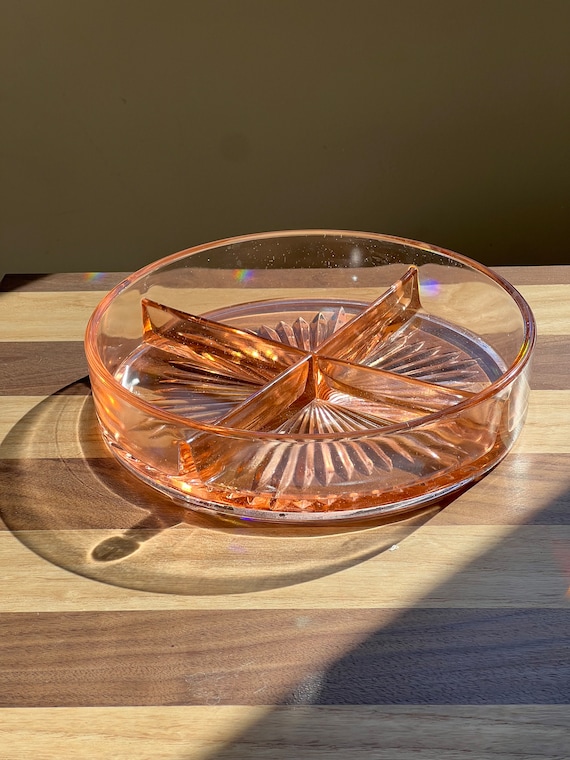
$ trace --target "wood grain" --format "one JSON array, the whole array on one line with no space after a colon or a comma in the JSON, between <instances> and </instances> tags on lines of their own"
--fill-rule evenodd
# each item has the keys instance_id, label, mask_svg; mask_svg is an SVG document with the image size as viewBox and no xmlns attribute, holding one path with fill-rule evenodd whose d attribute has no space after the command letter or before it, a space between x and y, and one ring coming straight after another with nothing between
<instances>
[{"instance_id":1,"label":"wood grain","mask_svg":"<svg viewBox=\"0 0 570 760\"><path fill-rule=\"evenodd\" d=\"M537 285L570 284L570 265L562 265L560 266L511 266L493 267L491 268L516 287L530 284Z\"/></svg>"},{"instance_id":2,"label":"wood grain","mask_svg":"<svg viewBox=\"0 0 570 760\"><path fill-rule=\"evenodd\" d=\"M530 305L535 317L539 334L546 335L568 334L568 324L570 320L570 284L545 286L537 285L525 285L518 288L520 292Z\"/></svg>"},{"instance_id":3,"label":"wood grain","mask_svg":"<svg viewBox=\"0 0 570 760\"><path fill-rule=\"evenodd\" d=\"M74 757L83 760L131 760L135 755L138 760L290 760L293 756L306 760L412 760L463 760L566 760L569 708L557 705L493 705L317 706L202 706L67 708L13 708L0 710L0 737L8 760L19 760Z\"/></svg>"},{"instance_id":4,"label":"wood grain","mask_svg":"<svg viewBox=\"0 0 570 760\"><path fill-rule=\"evenodd\" d=\"M545 335L539 334L532 361L531 388L539 390L562 390L567 389L570 383L570 335Z\"/></svg>"},{"instance_id":5,"label":"wood grain","mask_svg":"<svg viewBox=\"0 0 570 760\"><path fill-rule=\"evenodd\" d=\"M40 292L59 293L67 291L88 291L92 290L103 291L108 291L127 277L131 273L119 273L115 272L105 273L81 273L17 274L6 274L0 281L0 293L13 291L26 292Z\"/></svg>"},{"instance_id":6,"label":"wood grain","mask_svg":"<svg viewBox=\"0 0 570 760\"><path fill-rule=\"evenodd\" d=\"M63 390L71 394L84 394L86 390L85 385L76 381L87 376L87 367L84 350L83 342L77 341L44 342L40 341L15 342L0 342L0 395L15 395L46 396ZM549 390L560 390L567 389L570 375L570 336L539 335L533 361L531 384L534 389Z\"/></svg>"},{"instance_id":7,"label":"wood grain","mask_svg":"<svg viewBox=\"0 0 570 760\"><path fill-rule=\"evenodd\" d=\"M0 395L37 396L47 396L71 386L68 392L83 394L89 389L77 382L80 378L87 377L88 371L83 344L81 341L69 342L62 341L55 343L40 341L28 342L0 342Z\"/></svg>"},{"instance_id":8,"label":"wood grain","mask_svg":"<svg viewBox=\"0 0 570 760\"><path fill-rule=\"evenodd\" d=\"M3 686L0 706L61 706L269 704L287 703L336 704L562 704L566 701L570 666L565 656L567 643L558 633L570 624L570 610L495 609L491 610L412 609L396 615L393 611L362 610L315 610L305 616L296 611L164 611L43 614L4 614L1 623L0 655L10 663L0 668Z\"/></svg>"},{"instance_id":9,"label":"wood grain","mask_svg":"<svg viewBox=\"0 0 570 760\"><path fill-rule=\"evenodd\" d=\"M86 325L90 315L106 293L101 291L58 292L56 300L51 292L23 291L5 292L0 300L0 320L4 325L2 341L83 341ZM526 285L520 287L521 293L528 301L535 315L540 333L547 335L566 334L570 315L570 284L555 285ZM198 314L243 301L244 291L238 289L209 287L179 291L155 287L150 294L157 300L167 300L169 305ZM280 288L271 289L249 288L246 296L253 300L268 298L315 297L315 287ZM358 290L359 298L366 302L374 299L379 294L375 288L363 288ZM328 288L322 292L332 298L347 298L347 288ZM132 309L137 307L140 297L134 292ZM496 317L490 317L489 330L496 326ZM30 314L34 314L36 318L30 320ZM130 306L125 301L125 309Z\"/></svg>"},{"instance_id":10,"label":"wood grain","mask_svg":"<svg viewBox=\"0 0 570 760\"><path fill-rule=\"evenodd\" d=\"M413 607L567 609L570 582L568 560L569 526L450 526L428 521L424 526L375 528L329 538L289 537L280 542L270 535L240 534L239 529L219 533L182 524L159 530L138 531L135 541L130 534L110 530L0 532L0 563L5 587L0 602L3 612L38 612L83 610L254 609L403 609Z\"/></svg>"},{"instance_id":11,"label":"wood grain","mask_svg":"<svg viewBox=\"0 0 570 760\"><path fill-rule=\"evenodd\" d=\"M192 514L134 480L106 453L95 425L82 347L84 324L104 293L123 278L122 274L89 275L7 276L0 285L0 473L0 612L0 755L1 759L74 757L280 760L288 757L369 760L461 760L565 760L568 756L568 647L570 573L570 267L500 268L529 301L540 324L528 421L512 453L480 482L444 504L398 521L309 529L254 526ZM235 272L211 272L210 289L199 288L203 311L230 297ZM279 288L262 291L268 298L297 285L296 274L283 272ZM246 285L249 295L258 298L264 276Z\"/></svg>"},{"instance_id":12,"label":"wood grain","mask_svg":"<svg viewBox=\"0 0 570 760\"><path fill-rule=\"evenodd\" d=\"M182 522L231 530L233 523L226 518L214 521L213 526L204 517L198 518L195 513L175 504L171 500L143 484L128 473L112 457L90 458L43 459L40 466L34 459L0 459L0 486L3 492L10 495L0 509L13 531L70 530L125 530L137 527L143 530L159 530ZM488 475L465 491L449 500L433 520L442 525L570 525L570 455L528 454L512 453ZM276 536L316 536L360 530L361 526L345 529L338 525L324 528L253 526L250 530L238 523L242 533L275 532Z\"/></svg>"},{"instance_id":13,"label":"wood grain","mask_svg":"<svg viewBox=\"0 0 570 760\"><path fill-rule=\"evenodd\" d=\"M29 341L33 342L44 341L83 341L86 325L92 312L106 293L105 291L61 292L54 295L52 292L16 291L1 294L0 303L0 322L2 326L2 341Z\"/></svg>"},{"instance_id":14,"label":"wood grain","mask_svg":"<svg viewBox=\"0 0 570 760\"><path fill-rule=\"evenodd\" d=\"M532 390L530 396L527 420L520 436L515 446L515 451L523 453L570 453L570 392L566 390L549 391L545 390Z\"/></svg>"},{"instance_id":15,"label":"wood grain","mask_svg":"<svg viewBox=\"0 0 570 760\"><path fill-rule=\"evenodd\" d=\"M90 290L108 291L131 274L126 272L88 273L17 274L6 274L0 281L0 292L8 292L12 290L44 292L56 292ZM501 267L491 267L494 271L516 286L525 285L537 285L570 284L570 266L505 266ZM201 279L209 278L224 285L235 281L235 272L231 270L208 269L203 271ZM298 281L298 270L279 270L280 278L289 281ZM367 277L374 274L374 270L366 270ZM274 273L270 271L269 276L274 281ZM264 277L264 272L259 272L257 276ZM330 271L326 276L331 276ZM342 277L341 272L337 273Z\"/></svg>"},{"instance_id":16,"label":"wood grain","mask_svg":"<svg viewBox=\"0 0 570 760\"><path fill-rule=\"evenodd\" d=\"M52 458L102 457L108 455L102 443L100 434L95 422L92 397L83 395L56 395L45 398L28 396L0 396L0 459L25 458L41 459ZM559 454L570 453L570 390L533 390L530 394L528 418L515 450L520 453L546 453Z\"/></svg>"}]
</instances>

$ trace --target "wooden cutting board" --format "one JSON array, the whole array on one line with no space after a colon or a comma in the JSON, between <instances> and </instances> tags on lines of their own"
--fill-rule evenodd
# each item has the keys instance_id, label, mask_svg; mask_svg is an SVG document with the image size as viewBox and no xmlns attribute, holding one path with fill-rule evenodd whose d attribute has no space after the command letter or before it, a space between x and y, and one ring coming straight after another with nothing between
<instances>
[{"instance_id":1,"label":"wooden cutting board","mask_svg":"<svg viewBox=\"0 0 570 760\"><path fill-rule=\"evenodd\" d=\"M175 758L187 760L354 758L358 760L566 758L570 756L569 710L570 682L570 266L498 269L519 289L535 311L539 331L528 420L520 440L505 461L479 483L452 501L402 520L361 527L297 529L250 527L191 514L137 482L113 461L102 446L95 423L82 342L87 318L104 293L123 278L122 274L8 275L0 285L0 631L0 758Z\"/></svg>"}]
</instances>

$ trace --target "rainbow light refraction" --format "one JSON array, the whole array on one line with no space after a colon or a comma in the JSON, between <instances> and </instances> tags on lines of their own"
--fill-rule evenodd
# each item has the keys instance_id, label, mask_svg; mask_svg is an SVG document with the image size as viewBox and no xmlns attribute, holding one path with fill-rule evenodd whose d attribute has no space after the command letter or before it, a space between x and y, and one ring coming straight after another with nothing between
<instances>
[{"instance_id":1,"label":"rainbow light refraction","mask_svg":"<svg viewBox=\"0 0 570 760\"><path fill-rule=\"evenodd\" d=\"M103 278L104 274L103 272L85 272L84 277L85 281L90 282L97 281Z\"/></svg>"},{"instance_id":2,"label":"rainbow light refraction","mask_svg":"<svg viewBox=\"0 0 570 760\"><path fill-rule=\"evenodd\" d=\"M435 279L430 278L422 280L420 284L420 293L427 296L434 296L438 295L441 289L441 282Z\"/></svg>"},{"instance_id":3,"label":"rainbow light refraction","mask_svg":"<svg viewBox=\"0 0 570 760\"><path fill-rule=\"evenodd\" d=\"M233 275L236 281L242 283L249 282L253 277L253 270L247 269L237 269L233 271Z\"/></svg>"}]
</instances>

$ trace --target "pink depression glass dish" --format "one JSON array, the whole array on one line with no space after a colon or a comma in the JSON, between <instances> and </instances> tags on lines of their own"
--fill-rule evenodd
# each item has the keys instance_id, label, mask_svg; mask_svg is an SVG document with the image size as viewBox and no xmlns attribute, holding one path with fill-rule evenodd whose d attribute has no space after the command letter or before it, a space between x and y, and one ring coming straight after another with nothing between
<instances>
[{"instance_id":1,"label":"pink depression glass dish","mask_svg":"<svg viewBox=\"0 0 570 760\"><path fill-rule=\"evenodd\" d=\"M260 234L219 241L189 249L141 269L112 290L95 310L86 332L86 349L95 406L106 445L122 465L143 481L192 509L256 520L302 522L358 519L410 510L441 499L481 477L507 454L522 428L527 409L529 365L535 339L535 323L529 306L508 282L476 262L429 244L369 233L309 230Z\"/></svg>"}]
</instances>

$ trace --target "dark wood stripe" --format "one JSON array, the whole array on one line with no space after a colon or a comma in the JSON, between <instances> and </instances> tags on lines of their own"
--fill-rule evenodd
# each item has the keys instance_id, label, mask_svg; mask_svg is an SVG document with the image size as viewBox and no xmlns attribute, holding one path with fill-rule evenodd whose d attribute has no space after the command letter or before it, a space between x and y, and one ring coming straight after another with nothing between
<instances>
[{"instance_id":1,"label":"dark wood stripe","mask_svg":"<svg viewBox=\"0 0 570 760\"><path fill-rule=\"evenodd\" d=\"M564 705L505 705L497 706L459 705L417 706L408 705L304 706L292 705L267 711L259 721L248 726L246 730L210 756L211 760L318 760L427 760L568 760L568 707ZM57 725L41 723L41 738L59 729L62 733L68 728L67 710ZM98 722L93 714L85 720L90 735L97 737ZM172 731L168 738L176 739L179 733ZM161 714L158 720L169 720ZM17 727L17 716L12 723Z\"/></svg>"},{"instance_id":2,"label":"dark wood stripe","mask_svg":"<svg viewBox=\"0 0 570 760\"><path fill-rule=\"evenodd\" d=\"M533 359L531 379L531 387L538 390L563 390L570 389L570 335L539 335Z\"/></svg>"},{"instance_id":3,"label":"dark wood stripe","mask_svg":"<svg viewBox=\"0 0 570 760\"><path fill-rule=\"evenodd\" d=\"M108 291L128 276L126 272L110 272L108 273L68 273L27 275L7 274L0 282L0 293L14 290L44 292L83 291ZM240 283L245 287L282 287L299 285L299 270L279 270L277 278L274 271L268 272L260 271L250 280L244 270L236 270L202 269L197 271L191 284L196 287L235 287ZM559 266L555 267L539 266L531 267L514 266L510 267L495 267L494 270L515 285L529 285L570 284L570 266ZM306 282L304 286L320 282L318 270L307 270L305 274ZM375 284L377 278L373 277L373 270L369 270L358 285L366 287ZM342 270L329 270L326 274L327 280L346 279ZM384 282L383 276L379 281Z\"/></svg>"},{"instance_id":4,"label":"dark wood stripe","mask_svg":"<svg viewBox=\"0 0 570 760\"><path fill-rule=\"evenodd\" d=\"M570 667L567 656L567 627L570 622L570 611L503 609L489 610L411 609L386 626L381 626L345 654L319 677L312 703L321 704L567 704ZM294 691L287 701L301 703L306 700L302 688L298 694ZM364 611L356 616L367 617Z\"/></svg>"},{"instance_id":5,"label":"dark wood stripe","mask_svg":"<svg viewBox=\"0 0 570 760\"><path fill-rule=\"evenodd\" d=\"M0 621L0 705L8 707L63 706L257 704L293 703L339 704L566 704L570 671L567 650L570 610L539 609L435 609L389 610L241 610L45 613L6 613Z\"/></svg>"},{"instance_id":6,"label":"dark wood stripe","mask_svg":"<svg viewBox=\"0 0 570 760\"><path fill-rule=\"evenodd\" d=\"M566 284L570 284L570 266L566 265L559 266L511 266L493 267L494 272L495 271L514 285L537 285Z\"/></svg>"},{"instance_id":7,"label":"dark wood stripe","mask_svg":"<svg viewBox=\"0 0 570 760\"><path fill-rule=\"evenodd\" d=\"M34 459L0 459L0 492L10 494L10 499L0 505L0 514L10 529L20 531L109 529L119 531L138 527L142 530L163 530L181 522L191 522L193 513L175 504L139 481L110 457L85 460L79 459L43 459L40 466ZM496 525L570 525L570 454L523 454L511 453L503 462L483 479L449 502L436 518L437 524ZM264 533L258 525L249 528L241 523L238 532ZM307 535L307 527L288 528L294 534ZM329 525L326 532L335 532Z\"/></svg>"},{"instance_id":8,"label":"dark wood stripe","mask_svg":"<svg viewBox=\"0 0 570 760\"><path fill-rule=\"evenodd\" d=\"M65 388L67 393L82 395L89 390L85 383L76 382L87 375L88 369L82 342L0 342L0 395L16 395L45 396L53 394Z\"/></svg>"},{"instance_id":9,"label":"dark wood stripe","mask_svg":"<svg viewBox=\"0 0 570 760\"><path fill-rule=\"evenodd\" d=\"M82 342L0 342L0 395L49 395L66 389L66 393L83 395L86 391L86 384L80 381L87 375L87 365ZM570 336L539 336L534 356L531 383L532 388L539 390L563 390L570 389Z\"/></svg>"},{"instance_id":10,"label":"dark wood stripe","mask_svg":"<svg viewBox=\"0 0 570 760\"><path fill-rule=\"evenodd\" d=\"M128 273L66 273L44 274L6 274L0 282L0 292L7 292L15 290L30 292L96 291L108 291L128 276Z\"/></svg>"},{"instance_id":11,"label":"dark wood stripe","mask_svg":"<svg viewBox=\"0 0 570 760\"><path fill-rule=\"evenodd\" d=\"M183 521L186 511L139 481L109 456L95 459L45 459L40 461L29 459L0 459L0 492L10 494L9 500L0 506L0 513L8 527L14 531L75 530L108 529L118 531L130 529L144 521L147 529L163 529ZM149 514L155 516L155 524L150 522Z\"/></svg>"}]
</instances>

